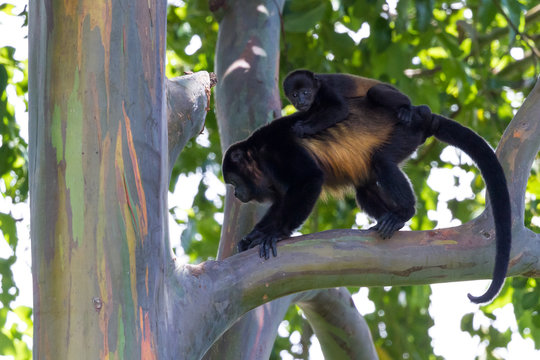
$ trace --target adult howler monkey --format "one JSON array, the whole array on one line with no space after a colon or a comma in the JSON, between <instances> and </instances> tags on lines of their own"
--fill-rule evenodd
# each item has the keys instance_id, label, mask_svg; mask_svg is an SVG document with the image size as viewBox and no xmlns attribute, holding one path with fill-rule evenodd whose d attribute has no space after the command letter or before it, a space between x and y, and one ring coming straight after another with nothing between
<instances>
[{"instance_id":1,"label":"adult howler monkey","mask_svg":"<svg viewBox=\"0 0 540 360\"><path fill-rule=\"evenodd\" d=\"M293 71L287 75L283 82L284 93L289 100L297 110L305 113L303 119L296 122L293 126L293 130L298 136L303 137L313 135L345 119L349 113L348 98L361 97L367 96L367 99L378 105L386 107L396 113L396 119L406 124L411 123L411 101L407 96L392 86L374 79L366 78L350 74L332 74L314 73L308 70L301 69Z\"/></svg>"},{"instance_id":2,"label":"adult howler monkey","mask_svg":"<svg viewBox=\"0 0 540 360\"><path fill-rule=\"evenodd\" d=\"M276 257L276 243L290 236L293 231L303 223L310 213L323 188L333 191L349 187L355 188L357 204L369 215L378 221L374 228L382 238L388 238L415 214L415 197L409 181L398 165L407 158L431 135L464 151L476 162L484 177L491 202L496 232L496 256L492 283L484 295L478 297L468 296L474 303L488 302L497 294L504 282L509 261L511 242L511 219L509 195L503 170L490 146L476 133L454 121L437 114L432 114L427 106L410 107L411 122L407 125L395 121L395 110L372 103L367 97L347 98L349 113L346 119L309 137L299 138L293 130L296 123L306 119L305 112L298 112L275 120L271 123L260 128L245 140L234 144L226 151L223 161L223 175L226 183L233 185L236 197L243 202L254 200L259 202L268 201L272 203L265 215L238 244L239 252L259 245L259 256L268 258L271 251Z\"/></svg>"}]
</instances>

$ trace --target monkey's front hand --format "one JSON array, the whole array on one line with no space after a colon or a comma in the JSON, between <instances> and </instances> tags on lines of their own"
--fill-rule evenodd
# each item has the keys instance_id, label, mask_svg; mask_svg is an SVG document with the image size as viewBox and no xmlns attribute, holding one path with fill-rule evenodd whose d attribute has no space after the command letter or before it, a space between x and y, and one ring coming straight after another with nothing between
<instances>
[{"instance_id":1,"label":"monkey's front hand","mask_svg":"<svg viewBox=\"0 0 540 360\"><path fill-rule=\"evenodd\" d=\"M238 252L242 252L247 250L253 247L251 244L256 241L257 241L257 239L264 235L260 230L254 229L252 231L245 236L238 242L237 246Z\"/></svg>"},{"instance_id":2,"label":"monkey's front hand","mask_svg":"<svg viewBox=\"0 0 540 360\"><path fill-rule=\"evenodd\" d=\"M311 135L315 134L316 133L311 126L307 123L303 121L297 121L293 126L293 131L295 135L301 138Z\"/></svg>"},{"instance_id":3,"label":"monkey's front hand","mask_svg":"<svg viewBox=\"0 0 540 360\"><path fill-rule=\"evenodd\" d=\"M281 238L277 236L272 234L267 234L254 241L250 244L250 248L254 247L259 245L259 256L268 260L270 256L270 249L273 256L277 258L277 243Z\"/></svg>"},{"instance_id":4,"label":"monkey's front hand","mask_svg":"<svg viewBox=\"0 0 540 360\"><path fill-rule=\"evenodd\" d=\"M245 251L249 249L250 242L244 237L239 241L237 245L237 249L239 253Z\"/></svg>"},{"instance_id":5,"label":"monkey's front hand","mask_svg":"<svg viewBox=\"0 0 540 360\"><path fill-rule=\"evenodd\" d=\"M238 251L241 252L259 245L259 256L262 258L269 259L271 252L274 257L278 256L277 255L277 242L284 237L272 232L268 233L255 229L247 235L238 243Z\"/></svg>"}]
</instances>

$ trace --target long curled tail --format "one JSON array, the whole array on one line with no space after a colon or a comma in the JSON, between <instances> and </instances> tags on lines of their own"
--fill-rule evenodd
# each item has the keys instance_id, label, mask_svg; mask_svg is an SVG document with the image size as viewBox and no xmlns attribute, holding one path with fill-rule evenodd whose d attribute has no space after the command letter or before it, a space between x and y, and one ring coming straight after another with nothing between
<instances>
[{"instance_id":1,"label":"long curled tail","mask_svg":"<svg viewBox=\"0 0 540 360\"><path fill-rule=\"evenodd\" d=\"M484 303L490 301L497 295L504 283L509 263L511 246L511 215L510 198L504 173L501 165L492 149L483 138L470 129L452 120L437 114L432 114L433 133L436 138L451 145L455 146L467 153L477 165L481 172L485 182L490 199L496 233L496 254L492 280L491 284L485 293L478 297L468 294L469 299L475 303Z\"/></svg>"}]
</instances>

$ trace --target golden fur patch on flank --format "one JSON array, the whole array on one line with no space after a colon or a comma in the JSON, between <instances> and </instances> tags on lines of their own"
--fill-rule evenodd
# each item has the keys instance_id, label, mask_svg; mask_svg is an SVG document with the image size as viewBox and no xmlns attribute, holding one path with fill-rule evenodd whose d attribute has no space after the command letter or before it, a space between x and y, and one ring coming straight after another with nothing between
<instances>
[{"instance_id":1,"label":"golden fur patch on flank","mask_svg":"<svg viewBox=\"0 0 540 360\"><path fill-rule=\"evenodd\" d=\"M379 81L374 79L372 79L359 76L355 76L353 77L357 79L355 82L355 87L353 93L346 96L351 97L356 97L365 96L370 88L382 82Z\"/></svg>"},{"instance_id":2,"label":"golden fur patch on flank","mask_svg":"<svg viewBox=\"0 0 540 360\"><path fill-rule=\"evenodd\" d=\"M387 142L394 126L387 117L379 117L370 111L362 109L353 111L347 119L331 127L312 137L305 138L301 140L303 146L313 155L325 174L325 181L324 185L325 191L332 195L340 196L347 192L347 187L360 185L367 182L371 176L371 158L375 150Z\"/></svg>"}]
</instances>

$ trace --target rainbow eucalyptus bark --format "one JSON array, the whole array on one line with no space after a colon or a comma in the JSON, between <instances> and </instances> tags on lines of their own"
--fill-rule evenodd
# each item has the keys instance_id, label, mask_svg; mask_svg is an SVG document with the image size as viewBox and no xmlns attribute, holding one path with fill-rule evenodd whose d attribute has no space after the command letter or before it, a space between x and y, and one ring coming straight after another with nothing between
<instances>
[{"instance_id":1,"label":"rainbow eucalyptus bark","mask_svg":"<svg viewBox=\"0 0 540 360\"><path fill-rule=\"evenodd\" d=\"M107 358L111 356L134 359L171 358L182 321L169 327L167 314L170 304L163 271L174 268L167 236L168 145L164 71L165 49L166 1L130 1L66 2L46 0L30 2L29 46L30 50L29 75L30 140L29 147L31 202L31 227L34 287L34 357L40 358ZM193 128L201 127L206 113L195 112L191 103L180 109L176 100L167 103L190 120ZM208 94L204 90L200 94L202 108L208 107ZM189 125L176 123L186 130ZM183 144L175 143L178 152Z\"/></svg>"}]
</instances>

